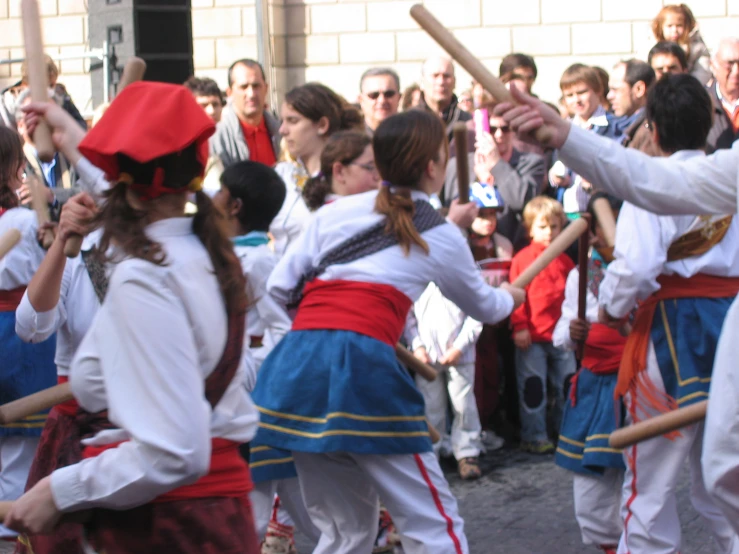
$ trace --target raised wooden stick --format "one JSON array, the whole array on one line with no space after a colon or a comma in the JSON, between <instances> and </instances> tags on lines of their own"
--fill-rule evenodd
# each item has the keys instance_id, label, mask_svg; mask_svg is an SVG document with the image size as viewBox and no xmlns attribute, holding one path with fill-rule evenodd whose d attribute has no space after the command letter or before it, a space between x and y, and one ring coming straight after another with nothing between
<instances>
[{"instance_id":1,"label":"raised wooden stick","mask_svg":"<svg viewBox=\"0 0 739 554\"><path fill-rule=\"evenodd\" d=\"M604 234L606 242L608 247L615 247L616 225L616 221L610 204L605 197L600 197L593 201L592 207L599 224Z\"/></svg>"},{"instance_id":2,"label":"raised wooden stick","mask_svg":"<svg viewBox=\"0 0 739 554\"><path fill-rule=\"evenodd\" d=\"M643 441L663 435L702 421L706 416L708 401L702 401L683 408L677 409L665 414L659 415L617 430L610 434L609 443L612 448L623 449Z\"/></svg>"},{"instance_id":3,"label":"raised wooden stick","mask_svg":"<svg viewBox=\"0 0 739 554\"><path fill-rule=\"evenodd\" d=\"M0 238L0 260L11 250L17 245L21 238L21 232L17 229L13 228L6 231Z\"/></svg>"},{"instance_id":4,"label":"raised wooden stick","mask_svg":"<svg viewBox=\"0 0 739 554\"><path fill-rule=\"evenodd\" d=\"M21 0L21 10L28 84L32 101L45 103L49 101L49 91L48 70L45 63L39 11L37 0ZM55 150L51 136L51 128L43 119L38 122L33 134L33 141L40 159L45 162L51 162L55 155Z\"/></svg>"},{"instance_id":5,"label":"raised wooden stick","mask_svg":"<svg viewBox=\"0 0 739 554\"><path fill-rule=\"evenodd\" d=\"M45 187L34 173L29 173L27 177L27 184L31 193L32 206L37 216L37 220L39 228L44 224L50 222L48 203L45 197L44 192ZM41 243L44 249L48 249L54 241L54 235L51 229L46 229L43 233L41 239Z\"/></svg>"},{"instance_id":6,"label":"raised wooden stick","mask_svg":"<svg viewBox=\"0 0 739 554\"><path fill-rule=\"evenodd\" d=\"M515 102L507 87L487 69L482 62L468 50L421 4L414 4L410 10L410 15L419 25L426 32L461 66L499 102ZM551 131L546 128L541 128L536 131L535 136L538 141L547 143L551 138Z\"/></svg>"},{"instance_id":7,"label":"raised wooden stick","mask_svg":"<svg viewBox=\"0 0 739 554\"><path fill-rule=\"evenodd\" d=\"M458 204L465 204L469 202L469 192L470 176L468 154L468 135L469 131L465 123L456 123L453 128L453 135L456 146L456 157L458 184Z\"/></svg>"},{"instance_id":8,"label":"raised wooden stick","mask_svg":"<svg viewBox=\"0 0 739 554\"><path fill-rule=\"evenodd\" d=\"M0 425L4 425L16 422L35 414L50 409L59 404L73 399L71 389L68 383L64 383L43 390L0 406Z\"/></svg>"},{"instance_id":9,"label":"raised wooden stick","mask_svg":"<svg viewBox=\"0 0 739 554\"><path fill-rule=\"evenodd\" d=\"M571 222L551 243L534 261L531 265L524 270L515 280L512 284L514 287L523 288L527 286L547 265L563 252L588 229L589 224L587 220L580 218Z\"/></svg>"},{"instance_id":10,"label":"raised wooden stick","mask_svg":"<svg viewBox=\"0 0 739 554\"><path fill-rule=\"evenodd\" d=\"M134 82L142 80L146 70L146 64L143 59L136 57L131 57L127 61L123 71L119 85L118 93L120 93L125 87ZM64 252L67 257L73 258L79 255L81 248L83 237L74 233L68 237L65 243Z\"/></svg>"},{"instance_id":11,"label":"raised wooden stick","mask_svg":"<svg viewBox=\"0 0 739 554\"><path fill-rule=\"evenodd\" d=\"M578 319L582 320L586 320L587 312L588 270L588 257L590 233L587 230L579 236L578 263L579 280L578 287ZM577 345L576 356L579 365L583 357L585 344L583 340ZM585 219L588 223L588 230L589 228L590 218L589 214L581 214L581 217Z\"/></svg>"},{"instance_id":12,"label":"raised wooden stick","mask_svg":"<svg viewBox=\"0 0 739 554\"><path fill-rule=\"evenodd\" d=\"M406 348L402 345L398 343L395 348L397 358L408 368L421 376L428 381L434 381L437 377L437 373L435 369L429 365L419 360Z\"/></svg>"}]
</instances>

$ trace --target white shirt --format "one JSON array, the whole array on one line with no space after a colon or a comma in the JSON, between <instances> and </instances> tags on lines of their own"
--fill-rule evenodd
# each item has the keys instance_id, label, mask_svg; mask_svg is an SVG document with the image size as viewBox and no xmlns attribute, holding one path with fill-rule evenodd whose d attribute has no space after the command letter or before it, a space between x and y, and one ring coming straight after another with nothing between
<instances>
[{"instance_id":1,"label":"white shirt","mask_svg":"<svg viewBox=\"0 0 739 554\"><path fill-rule=\"evenodd\" d=\"M110 184L103 171L95 166L88 160L82 156L75 165L75 168L79 179L78 182L82 190L92 195L96 200L100 200L102 193L106 191L110 188Z\"/></svg>"},{"instance_id":2,"label":"white shirt","mask_svg":"<svg viewBox=\"0 0 739 554\"><path fill-rule=\"evenodd\" d=\"M701 223L699 216L659 216L626 202L621 209L617 224L614 255L615 259L609 266L601 287L600 302L612 316L621 318L629 313L637 301L645 300L660 288L657 279L661 274L691 277L699 273L718 276L739 276L739 223L733 219L723 239L705 254L671 262L667 262L667 253L671 243ZM683 151L672 155L673 160L686 160L696 156L705 156L701 151Z\"/></svg>"},{"instance_id":3,"label":"white shirt","mask_svg":"<svg viewBox=\"0 0 739 554\"><path fill-rule=\"evenodd\" d=\"M444 296L458 306L467 315L483 322L496 323L509 315L513 307L513 299L509 293L491 287L485 283L472 257L471 251L459 229L446 222L421 234L431 250L429 255L414 246L408 256L396 245L349 263L330 266L318 277L323 280L346 280L390 285L406 295L413 303L419 298L430 282L436 283ZM280 261L268 281L268 290L282 305L287 303L289 294L304 273L318 264L327 252L347 239L384 220L384 216L374 211L377 189L365 193L349 196L319 209L305 231ZM428 200L428 196L421 192L413 191L412 198Z\"/></svg>"},{"instance_id":4,"label":"white shirt","mask_svg":"<svg viewBox=\"0 0 739 554\"><path fill-rule=\"evenodd\" d=\"M105 301L72 361L70 383L76 399L85 410L92 412L108 409L109 420L119 429L103 431L85 443L101 445L123 440L128 441L97 456L55 471L51 478L52 493L59 510L71 511L92 507L123 509L141 505L170 490L194 482L209 471L212 438L218 437L244 443L250 440L256 432L258 415L243 385L243 364L213 411L204 396L204 381L220 360L226 342L227 318L224 302L207 252L193 232L191 218L173 218L156 222L146 227L147 236L161 244L166 255L166 265L158 265L139 259L126 259L117 264L111 278Z\"/></svg>"},{"instance_id":5,"label":"white shirt","mask_svg":"<svg viewBox=\"0 0 739 554\"><path fill-rule=\"evenodd\" d=\"M302 183L297 182L307 180L304 169L295 162L281 162L275 166L275 170L285 183L286 189L286 197L280 210L270 225L270 232L274 239L274 250L278 257L282 257L288 248L301 234L309 222L311 213L304 201L302 195Z\"/></svg>"},{"instance_id":6,"label":"white shirt","mask_svg":"<svg viewBox=\"0 0 739 554\"><path fill-rule=\"evenodd\" d=\"M55 360L58 375L68 376L73 356L90 327L100 307L100 303L85 265L80 254L76 258L67 260L62 278L59 302L53 309L45 312L37 312L32 305L26 291L16 311L16 333L24 342L37 343L45 340L55 332L57 332ZM101 233L97 231L84 239L83 250L88 250L98 242Z\"/></svg>"},{"instance_id":7,"label":"white shirt","mask_svg":"<svg viewBox=\"0 0 739 554\"><path fill-rule=\"evenodd\" d=\"M412 350L424 347L432 362L437 362L453 347L458 349L462 352L462 356L458 364L475 364L475 346L482 329L482 323L466 316L456 305L445 298L436 284L431 283L415 303L413 309L417 326L409 328Z\"/></svg>"},{"instance_id":8,"label":"white shirt","mask_svg":"<svg viewBox=\"0 0 739 554\"><path fill-rule=\"evenodd\" d=\"M579 268L577 267L570 271L566 281L565 296L562 306L562 313L560 318L556 324L553 333L552 342L555 347L571 351L576 349L577 343L571 340L570 333L570 325L571 321L578 318L579 286ZM598 300L592 292L587 286L586 307L586 320L591 323L598 323Z\"/></svg>"},{"instance_id":9,"label":"white shirt","mask_svg":"<svg viewBox=\"0 0 739 554\"><path fill-rule=\"evenodd\" d=\"M258 246L236 246L235 251L240 260L247 284L247 293L250 305L246 316L247 326L245 342L247 348L251 336L263 336L262 347L250 349L258 368L269 353L291 328L292 322L286 311L267 293L267 281L278 260L274 253L270 249L267 244ZM255 375L246 375L247 389L251 392L255 383L256 375L256 370Z\"/></svg>"},{"instance_id":10,"label":"white shirt","mask_svg":"<svg viewBox=\"0 0 739 554\"><path fill-rule=\"evenodd\" d=\"M709 156L698 156L686 160L671 158L653 158L633 149L625 149L614 142L572 127L560 153L568 165L594 182L598 182L599 188L651 211L661 214L684 214L709 213L718 215L737 212L739 173L739 142L735 142L731 149L719 150ZM739 304L734 300L725 320L715 359L703 445L702 463L705 482L712 497L735 530L739 533L739 458L736 453L736 445L739 441L739 373L737 366L739 352Z\"/></svg>"},{"instance_id":11,"label":"white shirt","mask_svg":"<svg viewBox=\"0 0 739 554\"><path fill-rule=\"evenodd\" d=\"M45 252L38 243L37 236L37 220L35 212L22 207L18 207L7 210L0 217L0 236L12 228L17 229L21 234L21 239L18 244L0 259L0 290L4 291L13 290L28 284L38 268L44 256Z\"/></svg>"}]
</instances>

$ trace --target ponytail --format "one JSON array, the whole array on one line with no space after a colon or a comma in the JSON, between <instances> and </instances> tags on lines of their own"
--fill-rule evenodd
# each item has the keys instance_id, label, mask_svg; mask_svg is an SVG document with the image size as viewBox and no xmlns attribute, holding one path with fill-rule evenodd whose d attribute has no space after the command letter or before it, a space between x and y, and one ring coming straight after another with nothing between
<instances>
[{"instance_id":1,"label":"ponytail","mask_svg":"<svg viewBox=\"0 0 739 554\"><path fill-rule=\"evenodd\" d=\"M318 175L310 178L306 181L302 191L302 196L306 204L310 211L315 211L325 204L327 196L332 193L332 184L323 173L319 173Z\"/></svg>"},{"instance_id":2,"label":"ponytail","mask_svg":"<svg viewBox=\"0 0 739 554\"><path fill-rule=\"evenodd\" d=\"M376 198L375 211L386 216L385 233L395 235L405 255L408 255L413 244L419 246L427 255L430 251L429 247L416 228L413 221L413 217L415 213L415 206L411 196L410 188L404 187L397 187L395 191L390 191L390 186L383 185Z\"/></svg>"},{"instance_id":3,"label":"ponytail","mask_svg":"<svg viewBox=\"0 0 739 554\"><path fill-rule=\"evenodd\" d=\"M247 310L246 281L240 263L234 251L233 246L226 233L224 217L220 211L216 209L210 197L202 191L197 191L196 196L197 212L193 220L193 230L207 250L226 305L227 314L242 313Z\"/></svg>"}]
</instances>

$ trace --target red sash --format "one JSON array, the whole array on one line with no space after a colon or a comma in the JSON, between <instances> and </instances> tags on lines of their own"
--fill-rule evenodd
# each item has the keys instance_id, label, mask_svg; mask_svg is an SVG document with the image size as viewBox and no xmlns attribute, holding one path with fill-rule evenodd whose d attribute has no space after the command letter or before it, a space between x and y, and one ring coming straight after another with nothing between
<instances>
[{"instance_id":1,"label":"red sash","mask_svg":"<svg viewBox=\"0 0 739 554\"><path fill-rule=\"evenodd\" d=\"M248 466L240 454L237 442L215 437L212 441L212 448L210 468L208 473L193 484L183 486L170 491L156 498L151 502L158 503L168 502L196 498L219 497L244 497L253 487ZM91 458L99 455L103 452L116 447L127 441L122 441L100 446L85 446L82 455L83 459Z\"/></svg>"},{"instance_id":2,"label":"red sash","mask_svg":"<svg viewBox=\"0 0 739 554\"><path fill-rule=\"evenodd\" d=\"M637 311L635 320L625 346L615 392L616 399L623 397L628 392L634 392L637 388L645 401L654 408L663 412L677 408L675 401L654 388L646 376L646 362L652 324L657 305L661 300L687 298L723 298L736 296L739 291L739 277L720 277L702 274L698 274L690 278L685 278L675 275L661 275L658 279L661 288L640 305Z\"/></svg>"},{"instance_id":3,"label":"red sash","mask_svg":"<svg viewBox=\"0 0 739 554\"><path fill-rule=\"evenodd\" d=\"M390 285L340 280L327 281L316 279L305 285L302 299L292 326L292 330L346 330L369 336L394 347L398 341L404 329L406 318L412 302L407 296Z\"/></svg>"},{"instance_id":4,"label":"red sash","mask_svg":"<svg viewBox=\"0 0 739 554\"><path fill-rule=\"evenodd\" d=\"M26 288L25 285L12 290L0 290L0 312L14 312L17 308L25 292Z\"/></svg>"},{"instance_id":5,"label":"red sash","mask_svg":"<svg viewBox=\"0 0 739 554\"><path fill-rule=\"evenodd\" d=\"M593 323L585 343L584 353L581 365L595 374L607 374L616 373L619 368L627 339L621 335L618 331L600 323Z\"/></svg>"},{"instance_id":6,"label":"red sash","mask_svg":"<svg viewBox=\"0 0 739 554\"><path fill-rule=\"evenodd\" d=\"M64 415L71 417L75 417L78 411L79 405L76 400L72 399L63 403L57 404L55 407L56 410ZM57 380L59 385L68 382L68 377L64 376L58 376Z\"/></svg>"}]
</instances>

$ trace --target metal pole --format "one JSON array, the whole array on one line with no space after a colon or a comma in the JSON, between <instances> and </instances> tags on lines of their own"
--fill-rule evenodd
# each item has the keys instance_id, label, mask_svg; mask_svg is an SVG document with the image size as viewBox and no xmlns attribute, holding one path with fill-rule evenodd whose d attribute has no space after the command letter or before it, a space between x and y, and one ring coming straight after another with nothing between
<instances>
[{"instance_id":1,"label":"metal pole","mask_svg":"<svg viewBox=\"0 0 739 554\"><path fill-rule=\"evenodd\" d=\"M106 39L103 43L103 60L102 58L103 66L103 102L107 104L109 102L110 94L110 74L109 59L110 53L109 48L109 44Z\"/></svg>"}]
</instances>

